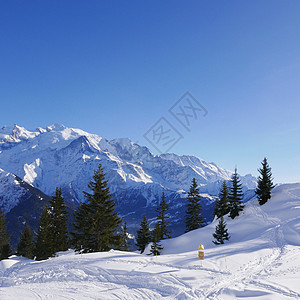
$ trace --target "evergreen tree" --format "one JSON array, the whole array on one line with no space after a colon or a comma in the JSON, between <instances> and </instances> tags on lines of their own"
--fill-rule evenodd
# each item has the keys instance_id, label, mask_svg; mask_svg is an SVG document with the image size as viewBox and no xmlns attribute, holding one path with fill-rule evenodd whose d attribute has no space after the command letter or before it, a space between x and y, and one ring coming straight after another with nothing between
<instances>
[{"instance_id":1,"label":"evergreen tree","mask_svg":"<svg viewBox=\"0 0 300 300\"><path fill-rule=\"evenodd\" d=\"M216 200L214 215L216 215L218 219L219 218L229 213L229 195L228 188L226 182L227 181L223 181L222 188L219 194L219 200Z\"/></svg>"},{"instance_id":2,"label":"evergreen tree","mask_svg":"<svg viewBox=\"0 0 300 300\"><path fill-rule=\"evenodd\" d=\"M2 256L3 258L1 259L7 259L10 255L11 257L12 253L10 243L5 243L7 244L3 245L2 250Z\"/></svg>"},{"instance_id":3,"label":"evergreen tree","mask_svg":"<svg viewBox=\"0 0 300 300\"><path fill-rule=\"evenodd\" d=\"M38 231L35 251L35 255L37 260L43 260L48 258L54 255L55 254L52 235L52 231L50 223L50 212L47 204L45 206L40 218Z\"/></svg>"},{"instance_id":4,"label":"evergreen tree","mask_svg":"<svg viewBox=\"0 0 300 300\"><path fill-rule=\"evenodd\" d=\"M271 200L271 190L274 188L272 175L271 170L271 168L268 163L266 158L265 157L262 163L262 167L258 170L260 174L257 181L257 185L256 192L255 190L258 200L259 204L262 205L266 203L270 198Z\"/></svg>"},{"instance_id":5,"label":"evergreen tree","mask_svg":"<svg viewBox=\"0 0 300 300\"><path fill-rule=\"evenodd\" d=\"M161 201L156 211L158 214L157 218L160 230L160 234L159 239L162 240L160 239L170 238L170 232L167 228L167 227L169 223L168 218L170 217L166 215L167 210L168 212L169 206L166 202L165 197L165 195L163 191Z\"/></svg>"},{"instance_id":6,"label":"evergreen tree","mask_svg":"<svg viewBox=\"0 0 300 300\"><path fill-rule=\"evenodd\" d=\"M215 202L214 215L215 216L218 218L222 217L221 216L220 207L220 200L218 197Z\"/></svg>"},{"instance_id":7,"label":"evergreen tree","mask_svg":"<svg viewBox=\"0 0 300 300\"><path fill-rule=\"evenodd\" d=\"M52 236L51 235L52 242L54 249L53 248L54 253L60 251L64 251L68 249L68 234L67 223L68 215L63 197L62 196L62 192L60 188L56 188L56 195L49 201L50 221L51 232Z\"/></svg>"},{"instance_id":8,"label":"evergreen tree","mask_svg":"<svg viewBox=\"0 0 300 300\"><path fill-rule=\"evenodd\" d=\"M154 255L160 255L161 251L163 248L160 243L161 231L159 223L155 223L155 226L152 232L152 242L150 252L151 253Z\"/></svg>"},{"instance_id":9,"label":"evergreen tree","mask_svg":"<svg viewBox=\"0 0 300 300\"><path fill-rule=\"evenodd\" d=\"M89 236L91 228L92 217L90 212L90 208L88 204L86 203L81 203L79 208L75 213L75 221L73 224L75 231L71 232L72 238L73 236L72 243L74 246L76 251L82 251L84 246L84 244L86 248L89 243ZM86 250L84 251L89 252L87 248Z\"/></svg>"},{"instance_id":10,"label":"evergreen tree","mask_svg":"<svg viewBox=\"0 0 300 300\"><path fill-rule=\"evenodd\" d=\"M224 244L225 239L226 240L229 240L230 237L228 233L228 229L226 227L226 223L224 220L223 216L221 216L219 220L219 222L217 226L216 227L215 234L214 232L213 237L215 238L215 242L214 240L213 243L218 245L220 244Z\"/></svg>"},{"instance_id":11,"label":"evergreen tree","mask_svg":"<svg viewBox=\"0 0 300 300\"><path fill-rule=\"evenodd\" d=\"M238 216L241 211L243 211L244 206L242 200L243 198L242 185L240 181L239 177L237 173L237 169L235 167L235 172L232 176L231 182L232 186L231 185L229 196L230 214L229 216L233 219Z\"/></svg>"},{"instance_id":12,"label":"evergreen tree","mask_svg":"<svg viewBox=\"0 0 300 300\"><path fill-rule=\"evenodd\" d=\"M20 256L26 257L30 259L33 259L34 256L35 244L33 240L33 236L30 227L26 224L22 235L19 243L17 247L17 255Z\"/></svg>"},{"instance_id":13,"label":"evergreen tree","mask_svg":"<svg viewBox=\"0 0 300 300\"><path fill-rule=\"evenodd\" d=\"M121 220L118 216L117 212L115 212L115 201L113 200L109 190L101 164L100 164L98 168L94 173L93 180L88 185L92 193L83 192L88 202L86 204L82 204L79 209L75 214L75 219L74 226L75 230L72 234L74 239L74 245L77 252L83 248L85 253L86 252L108 251L113 247L120 247L121 240L120 235L116 235L117 228L120 226Z\"/></svg>"},{"instance_id":14,"label":"evergreen tree","mask_svg":"<svg viewBox=\"0 0 300 300\"><path fill-rule=\"evenodd\" d=\"M203 218L201 214L202 210L201 204L200 202L201 200L198 187L195 178L193 178L192 183L190 187L190 191L188 193L188 202L186 212L185 220L186 226L186 231L184 232L188 232L190 231L201 227L203 223Z\"/></svg>"},{"instance_id":15,"label":"evergreen tree","mask_svg":"<svg viewBox=\"0 0 300 300\"><path fill-rule=\"evenodd\" d=\"M9 236L7 232L6 223L4 213L2 209L0 209L0 260L8 258L11 254L10 245L9 240L10 240Z\"/></svg>"},{"instance_id":16,"label":"evergreen tree","mask_svg":"<svg viewBox=\"0 0 300 300\"><path fill-rule=\"evenodd\" d=\"M124 224L122 227L121 238L121 245L120 250L125 251L129 251L130 247L130 245L128 233L127 228L127 223L125 219Z\"/></svg>"},{"instance_id":17,"label":"evergreen tree","mask_svg":"<svg viewBox=\"0 0 300 300\"><path fill-rule=\"evenodd\" d=\"M148 221L146 215L144 215L143 219L140 224L140 227L137 232L136 242L136 246L137 246L139 251L142 253L144 252L146 246L150 243L151 239L151 233L150 233Z\"/></svg>"}]
</instances>

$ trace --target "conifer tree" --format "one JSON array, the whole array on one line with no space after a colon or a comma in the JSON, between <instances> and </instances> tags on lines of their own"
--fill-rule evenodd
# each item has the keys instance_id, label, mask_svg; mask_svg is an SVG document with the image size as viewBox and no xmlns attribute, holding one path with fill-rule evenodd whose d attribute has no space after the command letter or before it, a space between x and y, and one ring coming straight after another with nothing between
<instances>
[{"instance_id":1,"label":"conifer tree","mask_svg":"<svg viewBox=\"0 0 300 300\"><path fill-rule=\"evenodd\" d=\"M144 215L143 219L140 224L140 227L137 232L136 242L136 246L137 246L139 251L142 253L144 252L146 246L150 243L151 239L151 233L150 233L148 221L146 215Z\"/></svg>"},{"instance_id":2,"label":"conifer tree","mask_svg":"<svg viewBox=\"0 0 300 300\"><path fill-rule=\"evenodd\" d=\"M214 240L213 243L218 245L220 244L224 244L225 239L226 240L229 240L230 237L228 233L228 229L226 227L226 223L224 220L223 216L221 216L219 220L219 222L217 226L216 227L215 234L214 232L213 237L215 238L215 242Z\"/></svg>"},{"instance_id":3,"label":"conifer tree","mask_svg":"<svg viewBox=\"0 0 300 300\"><path fill-rule=\"evenodd\" d=\"M17 255L20 256L26 257L30 259L33 259L34 255L35 245L30 227L26 224L22 235L17 247Z\"/></svg>"},{"instance_id":4,"label":"conifer tree","mask_svg":"<svg viewBox=\"0 0 300 300\"><path fill-rule=\"evenodd\" d=\"M2 250L2 255L3 259L7 259L8 257L12 255L12 251L11 248L10 243L5 243L7 244L3 245Z\"/></svg>"},{"instance_id":5,"label":"conifer tree","mask_svg":"<svg viewBox=\"0 0 300 300\"><path fill-rule=\"evenodd\" d=\"M166 212L168 211L169 207L168 203L167 205L165 198L166 199L164 192L163 191L161 201L156 211L158 214L157 218L160 230L160 234L159 239L161 240L166 238L170 238L170 232L167 228L169 222L168 220L169 216L166 216Z\"/></svg>"},{"instance_id":6,"label":"conifer tree","mask_svg":"<svg viewBox=\"0 0 300 300\"><path fill-rule=\"evenodd\" d=\"M229 216L233 219L238 216L241 211L243 211L244 206L242 200L243 198L242 185L240 181L239 177L237 173L237 169L235 167L235 171L233 175L232 174L231 183L232 185L230 189L229 196L230 214Z\"/></svg>"},{"instance_id":7,"label":"conifer tree","mask_svg":"<svg viewBox=\"0 0 300 300\"><path fill-rule=\"evenodd\" d=\"M49 202L50 221L52 243L54 248L53 251L55 253L59 251L64 251L68 249L68 234L67 223L68 215L63 197L62 196L62 192L60 188L56 188L56 193Z\"/></svg>"},{"instance_id":8,"label":"conifer tree","mask_svg":"<svg viewBox=\"0 0 300 300\"><path fill-rule=\"evenodd\" d=\"M88 252L107 251L111 249L111 247L120 247L121 238L116 232L122 220L118 216L117 212L115 212L115 201L113 200L109 190L101 164L100 164L98 168L94 173L93 180L87 185L92 192L92 193L83 192L88 202L85 204L81 204L78 211L75 214L75 219L74 226L75 230L72 234L74 239L74 246L77 251L84 249L84 252Z\"/></svg>"},{"instance_id":9,"label":"conifer tree","mask_svg":"<svg viewBox=\"0 0 300 300\"><path fill-rule=\"evenodd\" d=\"M52 235L52 231L50 223L50 212L47 204L45 206L40 218L38 231L35 251L35 255L37 260L43 260L53 256L55 254Z\"/></svg>"},{"instance_id":10,"label":"conifer tree","mask_svg":"<svg viewBox=\"0 0 300 300\"><path fill-rule=\"evenodd\" d=\"M154 255L160 255L161 252L163 248L160 243L161 231L160 226L158 222L157 223L156 221L155 226L152 232L152 242L150 252L151 253Z\"/></svg>"},{"instance_id":11,"label":"conifer tree","mask_svg":"<svg viewBox=\"0 0 300 300\"><path fill-rule=\"evenodd\" d=\"M86 203L81 203L79 209L74 213L75 215L75 221L73 224L75 231L71 232L72 237L72 244L73 244L76 251L83 251L85 245L86 248L89 243L89 236L91 228L92 217L90 213L90 208L88 204ZM85 252L89 252L89 250L85 248Z\"/></svg>"},{"instance_id":12,"label":"conifer tree","mask_svg":"<svg viewBox=\"0 0 300 300\"><path fill-rule=\"evenodd\" d=\"M256 192L255 190L258 200L259 204L262 205L266 203L270 198L271 200L271 190L274 188L272 174L271 172L271 168L268 163L266 158L265 157L262 163L262 167L258 170L260 174L260 175L257 180L257 185Z\"/></svg>"},{"instance_id":13,"label":"conifer tree","mask_svg":"<svg viewBox=\"0 0 300 300\"><path fill-rule=\"evenodd\" d=\"M217 217L218 218L227 214L228 212L229 214L229 195L228 188L226 182L227 181L223 181L222 188L219 194L219 199L217 200L216 201L214 213Z\"/></svg>"},{"instance_id":14,"label":"conifer tree","mask_svg":"<svg viewBox=\"0 0 300 300\"><path fill-rule=\"evenodd\" d=\"M7 231L6 223L4 213L2 209L0 209L0 260L8 258L11 254L11 250L9 241L10 239L8 234Z\"/></svg>"},{"instance_id":15,"label":"conifer tree","mask_svg":"<svg viewBox=\"0 0 300 300\"><path fill-rule=\"evenodd\" d=\"M186 231L184 232L188 232L190 231L201 227L203 223L203 218L201 214L202 210L201 204L200 202L201 200L198 187L195 178L193 178L192 183L190 187L190 191L188 193L188 201L185 218L186 227Z\"/></svg>"},{"instance_id":16,"label":"conifer tree","mask_svg":"<svg viewBox=\"0 0 300 300\"><path fill-rule=\"evenodd\" d=\"M214 215L215 216L218 218L220 218L221 215L220 210L220 200L218 197L215 202Z\"/></svg>"},{"instance_id":17,"label":"conifer tree","mask_svg":"<svg viewBox=\"0 0 300 300\"><path fill-rule=\"evenodd\" d=\"M130 245L128 233L127 228L127 223L125 219L124 221L124 225L122 226L121 239L121 245L120 250L125 251L129 251L130 247Z\"/></svg>"}]
</instances>

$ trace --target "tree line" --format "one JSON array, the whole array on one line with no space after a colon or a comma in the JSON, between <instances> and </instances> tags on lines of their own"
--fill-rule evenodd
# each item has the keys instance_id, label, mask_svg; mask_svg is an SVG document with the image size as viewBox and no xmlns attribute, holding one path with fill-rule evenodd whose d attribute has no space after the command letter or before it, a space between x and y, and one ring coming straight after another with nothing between
<instances>
[{"instance_id":1,"label":"tree line","mask_svg":"<svg viewBox=\"0 0 300 300\"><path fill-rule=\"evenodd\" d=\"M224 241L229 240L230 236L223 216L227 215L232 219L234 219L240 215L244 208L243 199L244 195L242 189L242 185L237 173L237 169L236 167L230 181L230 186L227 185L226 181L223 182L218 198L215 203L214 214L219 221L213 234L213 243L217 245L224 244ZM157 210L158 214L153 232L149 228L149 223L146 216L143 217L136 238L138 250L142 253L144 252L147 245L152 242L150 252L155 255L159 255L163 249L160 243L161 240L171 237L169 235L170 231L166 230L167 222L165 217L168 206L165 202L165 197L163 193L161 202ZM195 178L193 178L188 194L185 215L185 223L186 227L185 232L197 229L203 226L203 217L201 214L202 210L200 192ZM262 167L258 170L260 174L257 180L257 187L255 191L259 204L262 205L266 203L271 197L271 191L274 187L271 169L265 157L262 163Z\"/></svg>"},{"instance_id":2,"label":"tree line","mask_svg":"<svg viewBox=\"0 0 300 300\"><path fill-rule=\"evenodd\" d=\"M26 224L15 254L25 257L41 260L54 256L57 252L66 250L73 245L76 252L85 253L107 251L113 248L128 251L130 246L126 220L121 219L115 209L115 202L109 190L101 164L100 163L98 169L94 171L93 180L87 185L91 192L83 192L87 202L81 203L75 214L75 219L72 232L68 232L67 223L68 215L61 189L56 187L56 193L45 207L41 215L35 242L30 227ZM215 244L222 244L230 238L223 216L228 214L233 219L238 216L244 207L242 200L243 196L241 183L236 168L231 180L231 187L229 188L224 180L214 211L215 216L220 219L213 236ZM151 229L145 214L136 233L136 246L142 254L147 246L151 242L150 254L159 255L162 249L161 241L170 237L171 232L168 227L169 223L168 206L165 194L162 193L161 199L156 210L157 214L153 230ZM197 229L204 225L200 193L196 180L193 178L188 194L185 215L185 232ZM265 158L262 164L262 168L258 170L260 174L257 184L256 193L260 205L267 202L271 197L271 191L273 187L271 170ZM4 214L0 209L0 260L10 256L11 252Z\"/></svg>"}]
</instances>

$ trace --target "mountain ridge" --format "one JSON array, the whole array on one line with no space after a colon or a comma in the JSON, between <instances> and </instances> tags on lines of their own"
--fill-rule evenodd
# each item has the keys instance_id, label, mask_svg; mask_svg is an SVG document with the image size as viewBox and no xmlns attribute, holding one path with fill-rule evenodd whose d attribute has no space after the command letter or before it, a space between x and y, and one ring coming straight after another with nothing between
<instances>
[{"instance_id":1,"label":"mountain ridge","mask_svg":"<svg viewBox=\"0 0 300 300\"><path fill-rule=\"evenodd\" d=\"M210 185L221 180L230 180L232 172L219 167L213 163L208 163L198 157L191 155L184 155L180 156L172 153L157 155L153 155L147 147L138 145L127 138L115 139L109 141L97 135L88 133L80 129L70 128L60 124L55 124L43 128L39 127L37 131L30 131L18 125L2 128L0 132L0 167L7 171L17 175L27 182L39 188L47 194L52 194L56 187L50 183L51 191L43 185L43 164L47 164L49 156L53 158L52 165L58 165L61 160L81 159L85 165L93 161L105 161L104 166L116 172L112 179L118 186L142 183L153 183L162 185L167 190L188 190L192 177L196 177L198 184L203 187L203 191L216 195L216 193ZM248 188L255 188L255 178L250 175L241 176L244 185ZM83 196L79 196L78 202L84 201ZM111 188L115 190L113 183Z\"/></svg>"},{"instance_id":2,"label":"mountain ridge","mask_svg":"<svg viewBox=\"0 0 300 300\"><path fill-rule=\"evenodd\" d=\"M145 214L150 218L155 218L155 209L163 192L165 192L170 208L172 222L177 224L178 230L182 230L187 193L191 184L192 178L196 178L201 193L204 218L206 222L210 222L213 217L214 200L219 192L222 182L230 180L232 172L219 167L213 163L208 163L198 157L191 155L178 155L170 153L158 155L154 155L147 147L138 145L127 138L109 140L76 128L69 128L61 124L54 124L44 128L38 127L34 132L17 125L0 128L0 168L19 177L26 182L47 195L54 195L56 187L61 187L64 198L69 203L78 205L85 200L83 191L87 191L87 185L92 179L93 173L100 163L102 164L110 190L116 200L118 210L122 217L126 216L128 223L139 224L141 216ZM253 190L256 185L256 179L253 175L240 176L246 194L245 201L253 196Z\"/></svg>"}]
</instances>

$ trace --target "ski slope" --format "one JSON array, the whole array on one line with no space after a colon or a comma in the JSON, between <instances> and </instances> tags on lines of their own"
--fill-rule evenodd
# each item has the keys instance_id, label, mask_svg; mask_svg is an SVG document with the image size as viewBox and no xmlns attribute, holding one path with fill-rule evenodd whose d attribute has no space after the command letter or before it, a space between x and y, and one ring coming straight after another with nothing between
<instances>
[{"instance_id":1,"label":"ski slope","mask_svg":"<svg viewBox=\"0 0 300 300\"><path fill-rule=\"evenodd\" d=\"M276 186L271 200L263 206L259 206L256 199L247 202L243 214L234 220L225 218L231 238L225 245L216 246L212 242L212 235L217 221L203 228L163 242L164 250L163 255L156 257L135 253L116 251L78 255L71 251L59 253L57 257L39 262L13 256L9 259L0 262L0 300L23 299L223 299L257 299L261 300L278 299L300 299L300 183ZM205 261L200 261L197 257L199 243L205 246Z\"/></svg>"}]
</instances>

